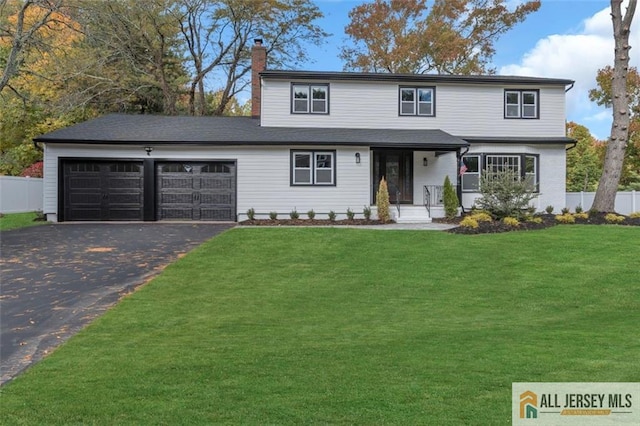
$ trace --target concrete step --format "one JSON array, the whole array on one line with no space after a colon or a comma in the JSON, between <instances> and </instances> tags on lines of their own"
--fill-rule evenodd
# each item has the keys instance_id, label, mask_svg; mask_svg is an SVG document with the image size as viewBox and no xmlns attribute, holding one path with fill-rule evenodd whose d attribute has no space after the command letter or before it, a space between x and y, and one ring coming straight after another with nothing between
<instances>
[{"instance_id":1,"label":"concrete step","mask_svg":"<svg viewBox=\"0 0 640 426\"><path fill-rule=\"evenodd\" d=\"M398 214L397 210L394 205L391 211L393 219L398 223L431 223L432 221L425 207L423 206L400 206L400 214L398 218Z\"/></svg>"}]
</instances>

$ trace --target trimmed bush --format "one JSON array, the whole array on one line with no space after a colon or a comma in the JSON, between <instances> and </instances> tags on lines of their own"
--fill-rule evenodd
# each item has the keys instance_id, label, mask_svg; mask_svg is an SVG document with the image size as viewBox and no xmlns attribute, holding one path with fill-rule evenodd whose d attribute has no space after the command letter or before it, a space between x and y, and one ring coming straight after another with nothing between
<instances>
[{"instance_id":1,"label":"trimmed bush","mask_svg":"<svg viewBox=\"0 0 640 426\"><path fill-rule=\"evenodd\" d=\"M249 208L246 213L249 220L254 220L255 218L255 211L253 208Z\"/></svg>"},{"instance_id":2,"label":"trimmed bush","mask_svg":"<svg viewBox=\"0 0 640 426\"><path fill-rule=\"evenodd\" d=\"M625 219L625 217L623 216L618 215L614 213L610 213L605 216L605 221L608 223L615 224L622 223Z\"/></svg>"},{"instance_id":3,"label":"trimmed bush","mask_svg":"<svg viewBox=\"0 0 640 426\"><path fill-rule=\"evenodd\" d=\"M575 223L575 219L573 215L566 213L567 214L557 215L556 214L555 218L557 222L567 224L571 224Z\"/></svg>"},{"instance_id":4,"label":"trimmed bush","mask_svg":"<svg viewBox=\"0 0 640 426\"><path fill-rule=\"evenodd\" d=\"M312 220L314 219L316 214L314 210L312 209L307 212L308 219Z\"/></svg>"},{"instance_id":5,"label":"trimmed bush","mask_svg":"<svg viewBox=\"0 0 640 426\"><path fill-rule=\"evenodd\" d=\"M372 211L370 207L368 206L364 206L363 211L364 218L367 220L370 220Z\"/></svg>"},{"instance_id":6,"label":"trimmed bush","mask_svg":"<svg viewBox=\"0 0 640 426\"><path fill-rule=\"evenodd\" d=\"M502 219L502 220L504 224L509 226L516 227L520 225L520 223L518 220L518 219L511 217L506 217Z\"/></svg>"},{"instance_id":7,"label":"trimmed bush","mask_svg":"<svg viewBox=\"0 0 640 426\"><path fill-rule=\"evenodd\" d=\"M555 208L551 205L548 205L545 209L546 213L548 214L552 214L554 209Z\"/></svg>"},{"instance_id":8,"label":"trimmed bush","mask_svg":"<svg viewBox=\"0 0 640 426\"><path fill-rule=\"evenodd\" d=\"M269 218L272 220L276 220L278 215L278 213L274 211L271 211L269 214Z\"/></svg>"},{"instance_id":9,"label":"trimmed bush","mask_svg":"<svg viewBox=\"0 0 640 426\"><path fill-rule=\"evenodd\" d=\"M505 170L496 172L492 172L485 170L480 179L480 189L481 197L475 201L481 209L489 211L493 217L500 219L507 217L513 217L517 219L526 217L529 207L529 202L540 194L534 193L535 187L529 182L521 178L519 174L511 170Z\"/></svg>"},{"instance_id":10,"label":"trimmed bush","mask_svg":"<svg viewBox=\"0 0 640 426\"><path fill-rule=\"evenodd\" d=\"M289 215L292 220L298 219L299 218L299 214L295 208L293 211L291 211Z\"/></svg>"},{"instance_id":11,"label":"trimmed bush","mask_svg":"<svg viewBox=\"0 0 640 426\"><path fill-rule=\"evenodd\" d=\"M636 212L634 212L629 215L629 217L634 219L636 218L640 218L640 211Z\"/></svg>"},{"instance_id":12,"label":"trimmed bush","mask_svg":"<svg viewBox=\"0 0 640 426\"><path fill-rule=\"evenodd\" d=\"M329 220L333 222L333 220L334 222L336 218L336 214L333 210L329 212L328 215Z\"/></svg>"},{"instance_id":13,"label":"trimmed bush","mask_svg":"<svg viewBox=\"0 0 640 426\"><path fill-rule=\"evenodd\" d=\"M527 222L535 223L539 224L543 222L543 220L541 217L535 216L531 216L533 217L529 217L525 220L527 220Z\"/></svg>"},{"instance_id":14,"label":"trimmed bush","mask_svg":"<svg viewBox=\"0 0 640 426\"><path fill-rule=\"evenodd\" d=\"M353 220L355 215L355 213L349 208L348 208L346 213L348 220Z\"/></svg>"},{"instance_id":15,"label":"trimmed bush","mask_svg":"<svg viewBox=\"0 0 640 426\"><path fill-rule=\"evenodd\" d=\"M582 213L583 211L583 209L581 205L577 205L575 208L575 213Z\"/></svg>"},{"instance_id":16,"label":"trimmed bush","mask_svg":"<svg viewBox=\"0 0 640 426\"><path fill-rule=\"evenodd\" d=\"M584 220L588 219L589 216L588 213L582 212L578 212L578 207L576 207L576 213L573 214L574 218L579 219L584 219Z\"/></svg>"},{"instance_id":17,"label":"trimmed bush","mask_svg":"<svg viewBox=\"0 0 640 426\"><path fill-rule=\"evenodd\" d=\"M446 219L453 219L457 215L458 211L459 201L457 196L456 191L450 180L448 174L444 181L444 190L443 199Z\"/></svg>"},{"instance_id":18,"label":"trimmed bush","mask_svg":"<svg viewBox=\"0 0 640 426\"><path fill-rule=\"evenodd\" d=\"M479 226L479 224L477 220L470 216L466 216L460 223L461 227L477 229Z\"/></svg>"},{"instance_id":19,"label":"trimmed bush","mask_svg":"<svg viewBox=\"0 0 640 426\"><path fill-rule=\"evenodd\" d=\"M482 211L477 211L479 212L471 214L470 216L478 222L491 222L494 220L493 219L489 213Z\"/></svg>"},{"instance_id":20,"label":"trimmed bush","mask_svg":"<svg viewBox=\"0 0 640 426\"><path fill-rule=\"evenodd\" d=\"M390 205L387 182L383 176L379 184L379 188L377 193L376 202L378 219L383 222L388 222L391 220L390 213Z\"/></svg>"},{"instance_id":21,"label":"trimmed bush","mask_svg":"<svg viewBox=\"0 0 640 426\"><path fill-rule=\"evenodd\" d=\"M561 209L561 213L564 215L568 214L570 213L570 209L567 207L565 207Z\"/></svg>"}]
</instances>

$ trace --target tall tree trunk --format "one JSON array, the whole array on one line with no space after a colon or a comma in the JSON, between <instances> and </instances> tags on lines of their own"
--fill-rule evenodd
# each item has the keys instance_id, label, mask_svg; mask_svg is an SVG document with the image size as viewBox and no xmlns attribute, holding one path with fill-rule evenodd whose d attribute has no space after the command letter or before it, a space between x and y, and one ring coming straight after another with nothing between
<instances>
[{"instance_id":1,"label":"tall tree trunk","mask_svg":"<svg viewBox=\"0 0 640 426\"><path fill-rule=\"evenodd\" d=\"M611 0L611 11L615 48L615 55L612 82L612 100L613 120L610 138L607 145L603 170L591 209L601 212L613 212L615 208L615 200L628 140L630 119L629 114L629 107L626 87L629 58L629 37L631 24L635 11L637 0L630 0L624 17L622 16L621 7L622 0Z\"/></svg>"}]
</instances>

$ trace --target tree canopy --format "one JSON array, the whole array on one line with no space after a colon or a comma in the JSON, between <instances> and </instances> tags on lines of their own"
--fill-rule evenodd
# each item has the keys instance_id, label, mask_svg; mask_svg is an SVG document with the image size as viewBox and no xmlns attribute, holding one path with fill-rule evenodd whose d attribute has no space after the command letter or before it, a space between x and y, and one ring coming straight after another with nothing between
<instances>
[{"instance_id":1,"label":"tree canopy","mask_svg":"<svg viewBox=\"0 0 640 426\"><path fill-rule=\"evenodd\" d=\"M345 62L345 69L370 72L462 74L474 74L493 73L490 62L495 52L494 44L499 37L540 7L540 1L525 1L510 11L507 0L435 0L431 3L424 0L374 0L352 8L349 14L351 22L344 28L350 42L342 47L341 57Z\"/></svg>"}]
</instances>

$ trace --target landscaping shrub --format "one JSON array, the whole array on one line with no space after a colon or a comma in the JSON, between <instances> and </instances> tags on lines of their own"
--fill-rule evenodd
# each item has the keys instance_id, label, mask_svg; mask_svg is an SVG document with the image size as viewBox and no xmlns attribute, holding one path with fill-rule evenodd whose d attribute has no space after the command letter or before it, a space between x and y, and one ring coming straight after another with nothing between
<instances>
[{"instance_id":1,"label":"landscaping shrub","mask_svg":"<svg viewBox=\"0 0 640 426\"><path fill-rule=\"evenodd\" d=\"M605 222L615 224L623 222L626 218L623 216L618 215L614 213L610 213L605 216Z\"/></svg>"},{"instance_id":2,"label":"landscaping shrub","mask_svg":"<svg viewBox=\"0 0 640 426\"><path fill-rule=\"evenodd\" d=\"M548 205L545 209L546 213L548 214L552 214L554 209L555 208L551 205Z\"/></svg>"},{"instance_id":3,"label":"landscaping shrub","mask_svg":"<svg viewBox=\"0 0 640 426\"><path fill-rule=\"evenodd\" d=\"M478 222L491 222L494 220L493 219L489 213L483 211L479 211L469 216L474 219Z\"/></svg>"},{"instance_id":4,"label":"landscaping shrub","mask_svg":"<svg viewBox=\"0 0 640 426\"><path fill-rule=\"evenodd\" d=\"M383 177L380 182L376 200L377 211L378 219L382 222L388 222L391 220L390 213L390 204L387 184L385 178Z\"/></svg>"},{"instance_id":5,"label":"landscaping shrub","mask_svg":"<svg viewBox=\"0 0 640 426\"><path fill-rule=\"evenodd\" d=\"M313 220L315 217L315 213L313 209L312 209L307 212L308 219Z\"/></svg>"},{"instance_id":6,"label":"landscaping shrub","mask_svg":"<svg viewBox=\"0 0 640 426\"><path fill-rule=\"evenodd\" d=\"M43 178L43 161L38 161L24 169L20 175L20 176L24 177Z\"/></svg>"},{"instance_id":7,"label":"landscaping shrub","mask_svg":"<svg viewBox=\"0 0 640 426\"><path fill-rule=\"evenodd\" d=\"M584 219L584 220L588 219L589 216L588 213L582 212L583 211L578 212L578 207L576 207L576 213L573 214L574 218L579 219Z\"/></svg>"},{"instance_id":8,"label":"landscaping shrub","mask_svg":"<svg viewBox=\"0 0 640 426\"><path fill-rule=\"evenodd\" d=\"M564 215L568 214L570 213L570 209L567 207L565 207L561 209L561 213Z\"/></svg>"},{"instance_id":9,"label":"landscaping shrub","mask_svg":"<svg viewBox=\"0 0 640 426\"><path fill-rule=\"evenodd\" d=\"M328 217L331 222L335 221L336 217L336 213L332 210L328 213Z\"/></svg>"},{"instance_id":10,"label":"landscaping shrub","mask_svg":"<svg viewBox=\"0 0 640 426\"><path fill-rule=\"evenodd\" d=\"M346 213L348 220L353 220L355 215L355 213L349 208L348 208Z\"/></svg>"},{"instance_id":11,"label":"landscaping shrub","mask_svg":"<svg viewBox=\"0 0 640 426\"><path fill-rule=\"evenodd\" d=\"M629 217L634 219L636 218L640 218L640 211L636 212L634 212L629 215Z\"/></svg>"},{"instance_id":12,"label":"landscaping shrub","mask_svg":"<svg viewBox=\"0 0 640 426\"><path fill-rule=\"evenodd\" d=\"M291 211L289 215L292 220L298 219L299 218L299 214L295 208L293 211Z\"/></svg>"},{"instance_id":13,"label":"landscaping shrub","mask_svg":"<svg viewBox=\"0 0 640 426\"><path fill-rule=\"evenodd\" d=\"M506 217L502 219L502 220L504 224L509 226L516 227L520 225L520 224L519 220L513 217Z\"/></svg>"},{"instance_id":14,"label":"landscaping shrub","mask_svg":"<svg viewBox=\"0 0 640 426\"><path fill-rule=\"evenodd\" d=\"M460 223L461 227L477 229L479 226L479 224L477 220L470 216L466 216Z\"/></svg>"},{"instance_id":15,"label":"landscaping shrub","mask_svg":"<svg viewBox=\"0 0 640 426\"><path fill-rule=\"evenodd\" d=\"M581 205L577 205L575 208L575 213L582 213L583 211L583 209Z\"/></svg>"},{"instance_id":16,"label":"landscaping shrub","mask_svg":"<svg viewBox=\"0 0 640 426\"><path fill-rule=\"evenodd\" d=\"M559 223L570 224L575 223L575 219L573 215L566 213L564 214L555 216L556 221L561 222Z\"/></svg>"},{"instance_id":17,"label":"landscaping shrub","mask_svg":"<svg viewBox=\"0 0 640 426\"><path fill-rule=\"evenodd\" d=\"M456 191L450 180L448 174L444 181L444 190L443 199L445 212L445 216L449 219L453 219L457 215L458 211L459 201L457 196Z\"/></svg>"},{"instance_id":18,"label":"landscaping shrub","mask_svg":"<svg viewBox=\"0 0 640 426\"><path fill-rule=\"evenodd\" d=\"M368 206L364 206L363 213L364 217L366 220L370 220L372 211L371 212L371 208Z\"/></svg>"},{"instance_id":19,"label":"landscaping shrub","mask_svg":"<svg viewBox=\"0 0 640 426\"><path fill-rule=\"evenodd\" d=\"M529 202L538 195L534 193L535 187L525 180L521 179L520 175L511 170L507 170L495 172L491 172L487 170L482 174L479 190L482 196L475 201L481 209L489 211L495 218L500 219L507 217L513 217L517 219L524 218L529 207Z\"/></svg>"},{"instance_id":20,"label":"landscaping shrub","mask_svg":"<svg viewBox=\"0 0 640 426\"><path fill-rule=\"evenodd\" d=\"M246 213L249 220L254 220L255 218L255 211L253 208L249 208Z\"/></svg>"},{"instance_id":21,"label":"landscaping shrub","mask_svg":"<svg viewBox=\"0 0 640 426\"><path fill-rule=\"evenodd\" d=\"M531 216L526 219L528 223L529 222L539 224L543 223L543 219L541 217L537 216Z\"/></svg>"},{"instance_id":22,"label":"landscaping shrub","mask_svg":"<svg viewBox=\"0 0 640 426\"><path fill-rule=\"evenodd\" d=\"M271 211L269 214L269 218L272 220L276 220L278 215L278 213L274 211Z\"/></svg>"}]
</instances>

